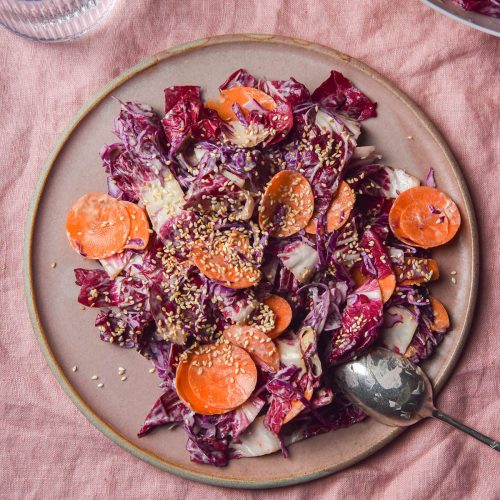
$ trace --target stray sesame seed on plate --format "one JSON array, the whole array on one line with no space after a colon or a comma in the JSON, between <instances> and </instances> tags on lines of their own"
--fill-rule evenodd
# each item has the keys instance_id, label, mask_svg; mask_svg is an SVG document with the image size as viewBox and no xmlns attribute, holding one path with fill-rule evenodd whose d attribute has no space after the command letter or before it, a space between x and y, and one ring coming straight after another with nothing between
<instances>
[{"instance_id":1,"label":"stray sesame seed on plate","mask_svg":"<svg viewBox=\"0 0 500 500\"><path fill-rule=\"evenodd\" d=\"M153 367L149 369L149 373L155 373L156 369L157 368Z\"/></svg>"},{"instance_id":2,"label":"stray sesame seed on plate","mask_svg":"<svg viewBox=\"0 0 500 500\"><path fill-rule=\"evenodd\" d=\"M55 268L57 265L57 263L55 262L53 262L50 264L51 268Z\"/></svg>"},{"instance_id":3,"label":"stray sesame seed on plate","mask_svg":"<svg viewBox=\"0 0 500 500\"><path fill-rule=\"evenodd\" d=\"M98 380L99 377L97 375L93 375L92 377L91 375L91 380Z\"/></svg>"},{"instance_id":4,"label":"stray sesame seed on plate","mask_svg":"<svg viewBox=\"0 0 500 500\"><path fill-rule=\"evenodd\" d=\"M126 381L127 379L127 377L128 376L124 375L119 379L122 381Z\"/></svg>"},{"instance_id":5,"label":"stray sesame seed on plate","mask_svg":"<svg viewBox=\"0 0 500 500\"><path fill-rule=\"evenodd\" d=\"M456 281L455 277L452 277L451 280L452 283L455 284L456 284L457 281Z\"/></svg>"},{"instance_id":6,"label":"stray sesame seed on plate","mask_svg":"<svg viewBox=\"0 0 500 500\"><path fill-rule=\"evenodd\" d=\"M453 276L457 274L457 271L454 270L450 272L451 273L449 274Z\"/></svg>"},{"instance_id":7,"label":"stray sesame seed on plate","mask_svg":"<svg viewBox=\"0 0 500 500\"><path fill-rule=\"evenodd\" d=\"M75 372L79 369L78 368L76 365L72 367L72 371Z\"/></svg>"},{"instance_id":8,"label":"stray sesame seed on plate","mask_svg":"<svg viewBox=\"0 0 500 500\"><path fill-rule=\"evenodd\" d=\"M119 375L123 375L125 373L126 369L122 367L119 367L118 369L118 373Z\"/></svg>"},{"instance_id":9,"label":"stray sesame seed on plate","mask_svg":"<svg viewBox=\"0 0 500 500\"><path fill-rule=\"evenodd\" d=\"M104 384L102 383L100 383L98 384L97 385L98 388L103 388L104 386Z\"/></svg>"}]
</instances>

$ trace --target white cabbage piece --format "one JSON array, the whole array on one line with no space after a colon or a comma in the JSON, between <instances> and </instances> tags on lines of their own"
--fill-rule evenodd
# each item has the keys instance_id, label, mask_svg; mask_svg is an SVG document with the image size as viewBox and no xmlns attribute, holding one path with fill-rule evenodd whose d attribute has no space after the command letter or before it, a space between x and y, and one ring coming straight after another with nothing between
<instances>
[{"instance_id":1,"label":"white cabbage piece","mask_svg":"<svg viewBox=\"0 0 500 500\"><path fill-rule=\"evenodd\" d=\"M244 433L240 435L237 442L232 443L231 447L235 458L252 457L267 455L281 450L281 444L277 436L268 430L264 424L264 416L259 416ZM288 446L304 438L304 430L306 423L290 435L284 437L284 444Z\"/></svg>"},{"instance_id":2,"label":"white cabbage piece","mask_svg":"<svg viewBox=\"0 0 500 500\"><path fill-rule=\"evenodd\" d=\"M382 195L388 198L396 198L403 192L409 189L420 185L420 180L403 170L398 168L390 167L384 167L385 170L389 178L389 188L382 188Z\"/></svg>"},{"instance_id":3,"label":"white cabbage piece","mask_svg":"<svg viewBox=\"0 0 500 500\"><path fill-rule=\"evenodd\" d=\"M398 353L404 354L410 344L417 329L418 323L411 311L405 307L399 306L391 306L384 313L384 315L391 315L390 320L402 319L391 326L382 328L378 339L383 346Z\"/></svg>"},{"instance_id":4,"label":"white cabbage piece","mask_svg":"<svg viewBox=\"0 0 500 500\"><path fill-rule=\"evenodd\" d=\"M301 241L288 244L278 255L283 264L295 277L301 284L308 281L316 271L319 260L317 252L313 247Z\"/></svg>"},{"instance_id":5,"label":"white cabbage piece","mask_svg":"<svg viewBox=\"0 0 500 500\"><path fill-rule=\"evenodd\" d=\"M147 183L141 190L141 200L144 204L155 231L158 232L161 227L169 220L180 213L184 204L184 194L182 188L172 174L169 172L164 175L164 179L163 186L159 180L153 180Z\"/></svg>"}]
</instances>

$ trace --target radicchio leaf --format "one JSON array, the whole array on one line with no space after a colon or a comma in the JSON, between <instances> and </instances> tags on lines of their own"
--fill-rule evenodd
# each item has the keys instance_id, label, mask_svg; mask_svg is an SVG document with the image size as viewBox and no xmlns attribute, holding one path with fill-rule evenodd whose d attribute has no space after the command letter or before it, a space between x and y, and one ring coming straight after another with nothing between
<instances>
[{"instance_id":1,"label":"radicchio leaf","mask_svg":"<svg viewBox=\"0 0 500 500\"><path fill-rule=\"evenodd\" d=\"M188 139L193 138L198 140L215 139L220 135L222 123L216 112L204 107L201 98L201 89L197 86L174 86L165 89L165 115L161 122L166 136L170 144L169 155L171 159L174 155Z\"/></svg>"},{"instance_id":2,"label":"radicchio leaf","mask_svg":"<svg viewBox=\"0 0 500 500\"><path fill-rule=\"evenodd\" d=\"M329 78L326 80L313 92L312 97L313 102L320 104L325 107L330 108L337 111L346 113L351 118L360 121L376 116L376 103L373 102L340 73L336 71L332 71Z\"/></svg>"},{"instance_id":3,"label":"radicchio leaf","mask_svg":"<svg viewBox=\"0 0 500 500\"><path fill-rule=\"evenodd\" d=\"M342 315L342 324L338 335L333 338L331 348L329 355L329 361L332 365L336 365L350 359L354 356L359 354L372 344L377 338L382 320L382 312L383 304L379 286L376 280L371 280L364 284L347 297L347 303Z\"/></svg>"}]
</instances>

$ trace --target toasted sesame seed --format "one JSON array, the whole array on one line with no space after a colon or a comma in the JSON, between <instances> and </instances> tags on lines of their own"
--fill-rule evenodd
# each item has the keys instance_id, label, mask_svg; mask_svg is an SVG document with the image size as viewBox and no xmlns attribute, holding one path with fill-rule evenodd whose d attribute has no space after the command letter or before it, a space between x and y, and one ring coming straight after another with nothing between
<instances>
[{"instance_id":1,"label":"toasted sesame seed","mask_svg":"<svg viewBox=\"0 0 500 500\"><path fill-rule=\"evenodd\" d=\"M149 373L155 373L156 369L157 368L153 367L149 369Z\"/></svg>"},{"instance_id":2,"label":"toasted sesame seed","mask_svg":"<svg viewBox=\"0 0 500 500\"><path fill-rule=\"evenodd\" d=\"M97 380L99 377L97 375L93 375L92 377L91 375L91 380Z\"/></svg>"},{"instance_id":3,"label":"toasted sesame seed","mask_svg":"<svg viewBox=\"0 0 500 500\"><path fill-rule=\"evenodd\" d=\"M100 383L98 384L97 385L98 388L103 388L104 386L104 384L102 383Z\"/></svg>"},{"instance_id":4,"label":"toasted sesame seed","mask_svg":"<svg viewBox=\"0 0 500 500\"><path fill-rule=\"evenodd\" d=\"M78 368L76 365L72 367L72 371L75 372L79 369Z\"/></svg>"},{"instance_id":5,"label":"toasted sesame seed","mask_svg":"<svg viewBox=\"0 0 500 500\"><path fill-rule=\"evenodd\" d=\"M125 373L126 369L122 367L118 367L118 373L119 375L123 375Z\"/></svg>"},{"instance_id":6,"label":"toasted sesame seed","mask_svg":"<svg viewBox=\"0 0 500 500\"><path fill-rule=\"evenodd\" d=\"M125 375L124 375L119 379L122 381L123 381L127 380L127 376Z\"/></svg>"},{"instance_id":7,"label":"toasted sesame seed","mask_svg":"<svg viewBox=\"0 0 500 500\"><path fill-rule=\"evenodd\" d=\"M457 281L454 276L453 278L452 276L451 281L454 285L455 283L456 285Z\"/></svg>"},{"instance_id":8,"label":"toasted sesame seed","mask_svg":"<svg viewBox=\"0 0 500 500\"><path fill-rule=\"evenodd\" d=\"M414 139L413 138L413 136L410 135L406 137L409 139L410 140Z\"/></svg>"},{"instance_id":9,"label":"toasted sesame seed","mask_svg":"<svg viewBox=\"0 0 500 500\"><path fill-rule=\"evenodd\" d=\"M453 276L457 274L457 271L454 270L450 272L451 273L449 274Z\"/></svg>"},{"instance_id":10,"label":"toasted sesame seed","mask_svg":"<svg viewBox=\"0 0 500 500\"><path fill-rule=\"evenodd\" d=\"M50 264L51 268L55 268L57 264L56 262L53 262Z\"/></svg>"}]
</instances>

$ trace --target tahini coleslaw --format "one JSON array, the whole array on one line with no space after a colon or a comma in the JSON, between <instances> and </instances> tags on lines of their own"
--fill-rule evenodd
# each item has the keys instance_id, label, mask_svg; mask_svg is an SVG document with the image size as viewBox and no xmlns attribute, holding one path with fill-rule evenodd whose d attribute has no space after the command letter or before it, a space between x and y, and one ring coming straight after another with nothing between
<instances>
[{"instance_id":1,"label":"tahini coleslaw","mask_svg":"<svg viewBox=\"0 0 500 500\"><path fill-rule=\"evenodd\" d=\"M141 437L160 426L183 427L187 435L187 450L192 461L224 467L233 458L252 457L280 451L286 456L291 443L362 421L367 415L344 398L331 379L332 368L369 350L372 345L383 345L419 362L430 355L450 326L446 308L430 294L427 283L440 277L438 263L429 256L428 248L447 243L458 230L461 215L451 199L436 188L433 169L423 182L399 168L384 164L373 146L358 146L362 121L376 117L376 104L336 70L312 93L296 79L281 81L257 79L241 68L220 85L218 99L203 101L199 86L177 86L165 88L165 108L162 119L149 105L123 101L113 130L119 140L100 151L107 178L107 193L87 193L69 210L66 228L71 246L83 256L100 262L100 268L75 270L79 304L99 310L95 322L102 340L116 346L135 350L153 362L164 392L147 415L138 433Z\"/></svg>"}]
</instances>

